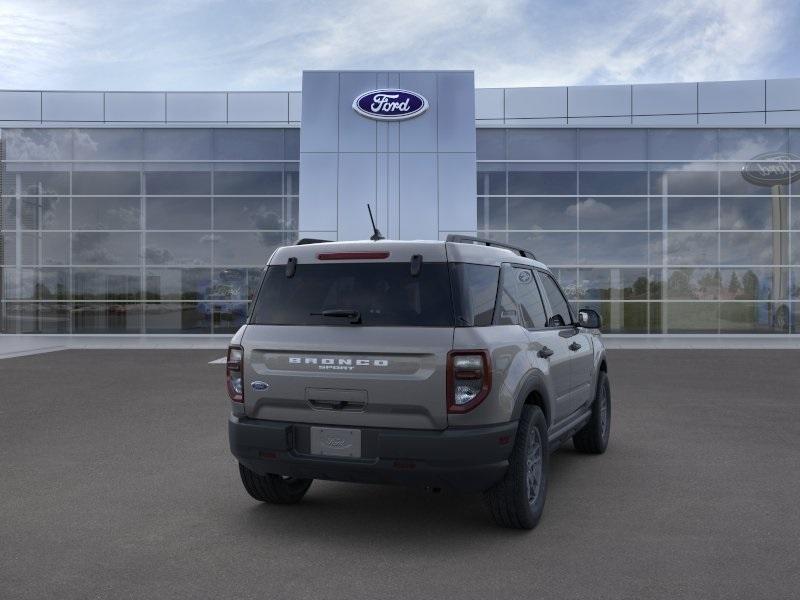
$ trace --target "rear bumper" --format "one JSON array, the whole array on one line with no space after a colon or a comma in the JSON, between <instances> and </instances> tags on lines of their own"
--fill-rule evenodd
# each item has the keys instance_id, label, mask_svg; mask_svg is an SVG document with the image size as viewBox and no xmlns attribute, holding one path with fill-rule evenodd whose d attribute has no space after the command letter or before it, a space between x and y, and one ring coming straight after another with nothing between
<instances>
[{"instance_id":1,"label":"rear bumper","mask_svg":"<svg viewBox=\"0 0 800 600\"><path fill-rule=\"evenodd\" d=\"M332 458L309 454L310 425L253 419L231 415L229 419L230 450L240 463L259 474L274 473L293 477L369 483L394 483L448 488L463 491L479 491L487 489L500 480L506 471L517 428L516 422L477 428L453 428L439 431L368 428L361 428L362 444L362 458Z\"/></svg>"}]
</instances>

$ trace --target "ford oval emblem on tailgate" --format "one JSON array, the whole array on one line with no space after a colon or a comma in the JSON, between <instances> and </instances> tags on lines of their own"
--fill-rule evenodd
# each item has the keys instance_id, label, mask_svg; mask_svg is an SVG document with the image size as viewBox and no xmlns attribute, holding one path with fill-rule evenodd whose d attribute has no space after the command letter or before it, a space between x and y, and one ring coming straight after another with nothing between
<instances>
[{"instance_id":1,"label":"ford oval emblem on tailgate","mask_svg":"<svg viewBox=\"0 0 800 600\"><path fill-rule=\"evenodd\" d=\"M251 384L252 389L255 390L261 391L266 390L269 386L269 384L265 382L261 381L252 381Z\"/></svg>"}]
</instances>

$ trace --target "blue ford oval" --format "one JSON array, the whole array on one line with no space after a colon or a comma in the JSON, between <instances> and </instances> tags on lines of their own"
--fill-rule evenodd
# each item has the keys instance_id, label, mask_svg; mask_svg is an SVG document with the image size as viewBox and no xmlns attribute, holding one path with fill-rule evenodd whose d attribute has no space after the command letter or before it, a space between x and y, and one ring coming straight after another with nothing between
<instances>
[{"instance_id":1,"label":"blue ford oval","mask_svg":"<svg viewBox=\"0 0 800 600\"><path fill-rule=\"evenodd\" d=\"M428 102L423 96L411 91L399 89L381 89L367 92L357 97L352 104L355 111L366 117L381 120L401 120L411 118L422 114L428 107Z\"/></svg>"}]
</instances>

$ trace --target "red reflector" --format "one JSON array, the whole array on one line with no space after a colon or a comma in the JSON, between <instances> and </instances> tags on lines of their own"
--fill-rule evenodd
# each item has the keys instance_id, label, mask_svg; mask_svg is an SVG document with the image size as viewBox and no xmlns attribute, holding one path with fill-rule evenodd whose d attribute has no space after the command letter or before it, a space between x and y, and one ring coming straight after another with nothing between
<instances>
[{"instance_id":1,"label":"red reflector","mask_svg":"<svg viewBox=\"0 0 800 600\"><path fill-rule=\"evenodd\" d=\"M390 253L388 252L340 252L336 253L321 253L316 256L320 260L354 260L377 259L384 259L389 257Z\"/></svg>"},{"instance_id":2,"label":"red reflector","mask_svg":"<svg viewBox=\"0 0 800 600\"><path fill-rule=\"evenodd\" d=\"M259 453L259 457L267 459L273 459L277 458L277 454L274 452L270 452L260 451Z\"/></svg>"},{"instance_id":3,"label":"red reflector","mask_svg":"<svg viewBox=\"0 0 800 600\"><path fill-rule=\"evenodd\" d=\"M507 445L510 441L511 437L508 435L503 435L498 438L499 445Z\"/></svg>"}]
</instances>

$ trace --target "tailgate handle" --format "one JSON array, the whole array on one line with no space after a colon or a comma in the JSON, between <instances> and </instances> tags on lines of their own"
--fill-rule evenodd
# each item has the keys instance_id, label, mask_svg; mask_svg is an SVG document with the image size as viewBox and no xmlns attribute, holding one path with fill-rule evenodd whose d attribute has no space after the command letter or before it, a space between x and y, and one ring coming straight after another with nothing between
<instances>
[{"instance_id":1,"label":"tailgate handle","mask_svg":"<svg viewBox=\"0 0 800 600\"><path fill-rule=\"evenodd\" d=\"M316 408L328 410L362 410L365 406L365 402L337 401L325 401L312 399L308 399L311 405Z\"/></svg>"},{"instance_id":2,"label":"tailgate handle","mask_svg":"<svg viewBox=\"0 0 800 600\"><path fill-rule=\"evenodd\" d=\"M306 399L313 408L325 410L342 410L359 411L364 410L367 403L367 392L363 390L335 389L311 388L306 388Z\"/></svg>"}]
</instances>

